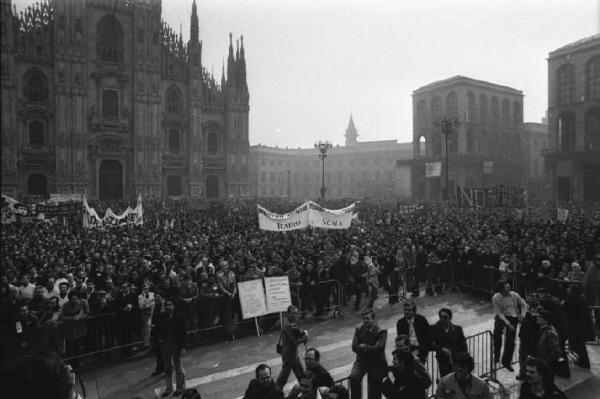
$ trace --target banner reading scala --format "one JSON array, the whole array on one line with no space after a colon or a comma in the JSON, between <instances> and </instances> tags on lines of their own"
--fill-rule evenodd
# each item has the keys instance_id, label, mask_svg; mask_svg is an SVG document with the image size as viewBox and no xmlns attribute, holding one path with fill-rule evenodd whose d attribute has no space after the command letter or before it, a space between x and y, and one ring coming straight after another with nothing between
<instances>
[{"instance_id":1,"label":"banner reading scala","mask_svg":"<svg viewBox=\"0 0 600 399\"><path fill-rule=\"evenodd\" d=\"M327 229L348 229L351 225L352 219L356 218L355 209L355 203L345 208L334 210L324 208L312 201L308 201L298 207L291 212L284 214L279 214L271 212L257 204L259 227L261 230L282 232L303 229L309 226Z\"/></svg>"},{"instance_id":2,"label":"banner reading scala","mask_svg":"<svg viewBox=\"0 0 600 399\"><path fill-rule=\"evenodd\" d=\"M110 208L107 209L103 218L101 219L94 208L90 208L85 197L83 197L83 205L84 209L83 216L83 226L86 228L98 228L108 226L132 225L139 226L143 225L143 212L141 195L139 194L136 207L134 208L129 207L120 215L115 214Z\"/></svg>"}]
</instances>

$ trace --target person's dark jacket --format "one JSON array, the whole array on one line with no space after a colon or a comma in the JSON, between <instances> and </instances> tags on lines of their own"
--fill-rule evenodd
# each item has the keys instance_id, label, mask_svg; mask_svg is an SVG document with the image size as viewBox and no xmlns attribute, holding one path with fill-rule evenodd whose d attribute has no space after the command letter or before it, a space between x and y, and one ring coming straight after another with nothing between
<instances>
[{"instance_id":1,"label":"person's dark jacket","mask_svg":"<svg viewBox=\"0 0 600 399\"><path fill-rule=\"evenodd\" d=\"M154 330L157 341L161 343L175 342L177 348L180 349L185 348L186 344L186 335L185 324L182 316L178 313L173 313L171 317L167 311L159 314L156 320L155 330Z\"/></svg>"},{"instance_id":2,"label":"person's dark jacket","mask_svg":"<svg viewBox=\"0 0 600 399\"><path fill-rule=\"evenodd\" d=\"M297 349L299 344L304 343L308 340L307 339L303 332L299 329L288 324L284 326L281 332L282 358L282 362L290 362L298 357Z\"/></svg>"},{"instance_id":3,"label":"person's dark jacket","mask_svg":"<svg viewBox=\"0 0 600 399\"><path fill-rule=\"evenodd\" d=\"M562 306L567 320L571 337L579 337L585 341L593 341L595 338L595 334L586 299L583 295L572 295L567 297L567 298Z\"/></svg>"},{"instance_id":4,"label":"person's dark jacket","mask_svg":"<svg viewBox=\"0 0 600 399\"><path fill-rule=\"evenodd\" d=\"M373 328L369 328L364 325L362 325L356 328L352 343L352 349L357 355L357 360L368 362L381 362L387 364L385 354L385 350L387 338L387 330L375 325ZM365 347L361 347L361 344L365 344Z\"/></svg>"},{"instance_id":5,"label":"person's dark jacket","mask_svg":"<svg viewBox=\"0 0 600 399\"><path fill-rule=\"evenodd\" d=\"M406 398L415 399L423 399L427 398L426 389L432 384L432 380L425 370L416 369L408 371L407 373L400 374L397 368L393 366L388 369L394 375L394 380L393 384L387 377L384 381L382 387L382 394L388 399L402 399Z\"/></svg>"},{"instance_id":6,"label":"person's dark jacket","mask_svg":"<svg viewBox=\"0 0 600 399\"><path fill-rule=\"evenodd\" d=\"M520 347L523 354L532 356L536 356L537 346L539 341L540 335L539 328L536 321L536 317L529 312L527 312L521 324L519 332Z\"/></svg>"},{"instance_id":7,"label":"person's dark jacket","mask_svg":"<svg viewBox=\"0 0 600 399\"><path fill-rule=\"evenodd\" d=\"M568 337L569 329L567 324L566 317L561 306L560 307L560 302L557 297L551 296L546 296L540 299L540 304L543 308L547 310L552 314L552 318L551 323L556 329L558 333L561 343L563 343Z\"/></svg>"},{"instance_id":8,"label":"person's dark jacket","mask_svg":"<svg viewBox=\"0 0 600 399\"><path fill-rule=\"evenodd\" d=\"M268 387L263 387L258 379L253 379L250 383L244 395L244 399L283 399L284 397L283 393L272 379Z\"/></svg>"},{"instance_id":9,"label":"person's dark jacket","mask_svg":"<svg viewBox=\"0 0 600 399\"><path fill-rule=\"evenodd\" d=\"M519 399L567 399L567 396L554 385L552 387L549 392L546 392L543 397L536 396L531 392L531 388L526 381L520 386L519 395Z\"/></svg>"},{"instance_id":10,"label":"person's dark jacket","mask_svg":"<svg viewBox=\"0 0 600 399\"><path fill-rule=\"evenodd\" d=\"M426 358L431 346L431 337L430 326L426 318L419 314L414 314L414 326L416 335L419 342L419 357L423 362ZM404 317L397 321L397 335L403 334L409 336L409 325L407 320Z\"/></svg>"},{"instance_id":11,"label":"person's dark jacket","mask_svg":"<svg viewBox=\"0 0 600 399\"><path fill-rule=\"evenodd\" d=\"M323 366L319 364L316 368L310 370L314 375L313 384L316 388L325 386L328 387L333 387L334 381L330 374Z\"/></svg>"},{"instance_id":12,"label":"person's dark jacket","mask_svg":"<svg viewBox=\"0 0 600 399\"><path fill-rule=\"evenodd\" d=\"M461 352L468 352L467 344L462 327L457 325L451 324L450 325L447 333L439 322L431 327L431 349L437 352L441 352L443 347L450 350L452 354L452 359L454 359L457 354Z\"/></svg>"}]
</instances>

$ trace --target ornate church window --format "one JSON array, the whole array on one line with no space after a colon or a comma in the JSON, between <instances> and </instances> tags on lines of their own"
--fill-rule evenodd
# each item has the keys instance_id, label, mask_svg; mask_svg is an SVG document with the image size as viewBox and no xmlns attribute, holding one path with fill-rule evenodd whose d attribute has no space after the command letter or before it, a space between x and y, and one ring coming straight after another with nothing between
<instances>
[{"instance_id":1,"label":"ornate church window","mask_svg":"<svg viewBox=\"0 0 600 399\"><path fill-rule=\"evenodd\" d=\"M105 120L113 120L118 119L119 115L119 98L117 92L113 90L105 90L102 95L102 118Z\"/></svg>"},{"instance_id":2,"label":"ornate church window","mask_svg":"<svg viewBox=\"0 0 600 399\"><path fill-rule=\"evenodd\" d=\"M172 153L179 153L180 145L180 137L179 133L177 129L170 129L169 132L169 151Z\"/></svg>"},{"instance_id":3,"label":"ornate church window","mask_svg":"<svg viewBox=\"0 0 600 399\"><path fill-rule=\"evenodd\" d=\"M97 27L96 35L97 45L97 56L100 60L110 62L123 62L123 30L121 25L115 17L111 15L106 15L99 20Z\"/></svg>"},{"instance_id":4,"label":"ornate church window","mask_svg":"<svg viewBox=\"0 0 600 399\"><path fill-rule=\"evenodd\" d=\"M23 89L23 93L26 99L33 102L38 102L47 101L49 96L48 81L47 77L42 71L37 68L30 68L25 74L23 79L24 85Z\"/></svg>"},{"instance_id":5,"label":"ornate church window","mask_svg":"<svg viewBox=\"0 0 600 399\"><path fill-rule=\"evenodd\" d=\"M32 121L29 126L29 145L32 147L44 147L44 124L39 121Z\"/></svg>"},{"instance_id":6,"label":"ornate church window","mask_svg":"<svg viewBox=\"0 0 600 399\"><path fill-rule=\"evenodd\" d=\"M172 113L181 113L183 109L183 102L182 95L180 89L176 86L172 86L167 89L166 96L166 106L167 112Z\"/></svg>"}]
</instances>

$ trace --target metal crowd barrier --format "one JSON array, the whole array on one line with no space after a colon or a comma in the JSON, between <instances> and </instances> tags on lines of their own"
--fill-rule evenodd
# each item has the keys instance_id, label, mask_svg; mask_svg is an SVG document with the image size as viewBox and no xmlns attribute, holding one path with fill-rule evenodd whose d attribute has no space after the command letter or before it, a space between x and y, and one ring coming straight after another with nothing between
<instances>
[{"instance_id":1,"label":"metal crowd barrier","mask_svg":"<svg viewBox=\"0 0 600 399\"><path fill-rule=\"evenodd\" d=\"M489 377L495 377L496 369L493 363L493 335L491 331L487 330L467 337L466 338L469 353L473 356L475 364L474 374L482 378ZM433 384L428 388L427 393L429 398L434 398L437 387L437 383L440 376L435 352L431 351L425 364L427 371L430 376ZM334 384L340 384L349 389L349 376L341 379L336 380ZM363 391L366 385L367 384L363 384Z\"/></svg>"}]
</instances>

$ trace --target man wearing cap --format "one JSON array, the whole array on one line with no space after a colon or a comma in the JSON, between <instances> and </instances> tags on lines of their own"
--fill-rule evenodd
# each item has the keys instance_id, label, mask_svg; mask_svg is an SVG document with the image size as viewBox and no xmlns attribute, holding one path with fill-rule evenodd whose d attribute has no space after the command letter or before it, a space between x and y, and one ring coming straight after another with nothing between
<instances>
[{"instance_id":1,"label":"man wearing cap","mask_svg":"<svg viewBox=\"0 0 600 399\"><path fill-rule=\"evenodd\" d=\"M373 309L367 308L362 313L363 324L358 326L355 331L352 343L352 349L357 355L350 374L350 386L352 399L360 399L362 396L362 379L366 373L368 376L368 399L377 399L381 398L382 390L382 383L387 371L387 363L385 355L385 349L387 337L387 330L381 328L375 320L375 313Z\"/></svg>"}]
</instances>

